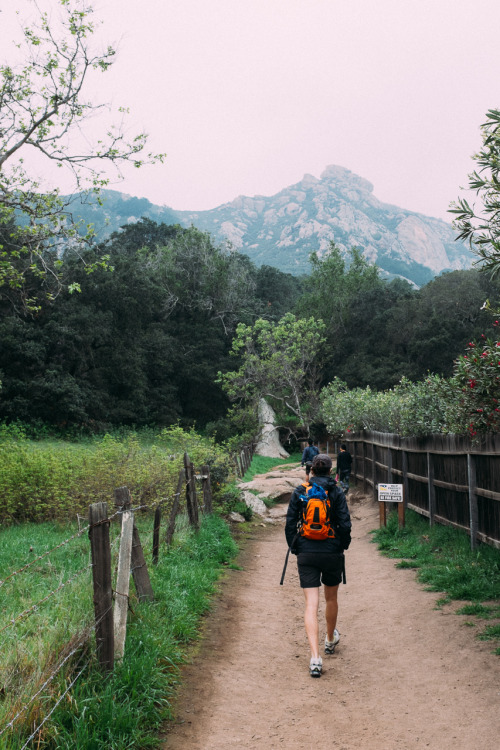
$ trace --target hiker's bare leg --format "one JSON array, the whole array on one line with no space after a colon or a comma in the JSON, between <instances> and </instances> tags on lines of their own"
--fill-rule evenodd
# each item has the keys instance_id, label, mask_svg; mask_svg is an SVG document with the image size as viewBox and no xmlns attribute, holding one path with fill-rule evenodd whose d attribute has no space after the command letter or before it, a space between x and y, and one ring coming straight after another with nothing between
<instances>
[{"instance_id":1,"label":"hiker's bare leg","mask_svg":"<svg viewBox=\"0 0 500 750\"><path fill-rule=\"evenodd\" d=\"M304 619L306 632L311 650L311 654L313 658L319 658L319 633L318 618L319 596L319 587L314 588L303 588L306 603Z\"/></svg>"},{"instance_id":2,"label":"hiker's bare leg","mask_svg":"<svg viewBox=\"0 0 500 750\"><path fill-rule=\"evenodd\" d=\"M327 633L327 640L331 642L334 638L334 631L337 622L338 608L338 586L330 586L324 585L324 592L326 605L325 610Z\"/></svg>"}]
</instances>

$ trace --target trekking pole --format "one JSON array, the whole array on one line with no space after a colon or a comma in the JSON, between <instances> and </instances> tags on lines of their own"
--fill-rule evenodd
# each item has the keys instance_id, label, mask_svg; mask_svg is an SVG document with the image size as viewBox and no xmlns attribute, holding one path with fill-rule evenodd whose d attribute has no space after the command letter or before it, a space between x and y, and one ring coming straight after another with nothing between
<instances>
[{"instance_id":1,"label":"trekking pole","mask_svg":"<svg viewBox=\"0 0 500 750\"><path fill-rule=\"evenodd\" d=\"M288 562L289 556L296 542L299 535L299 533L297 533L290 546L288 549L286 556L282 574L280 582L280 585L283 585L284 580L287 566Z\"/></svg>"},{"instance_id":2,"label":"trekking pole","mask_svg":"<svg viewBox=\"0 0 500 750\"><path fill-rule=\"evenodd\" d=\"M280 585L283 585L284 580L287 566L289 557L291 550L289 546L286 556L284 565L280 582Z\"/></svg>"}]
</instances>

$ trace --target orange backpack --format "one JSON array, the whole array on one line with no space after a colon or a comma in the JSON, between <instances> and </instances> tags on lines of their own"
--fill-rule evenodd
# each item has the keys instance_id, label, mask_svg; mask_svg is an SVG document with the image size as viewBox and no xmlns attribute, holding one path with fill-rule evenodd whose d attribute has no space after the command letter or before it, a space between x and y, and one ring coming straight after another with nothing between
<instances>
[{"instance_id":1,"label":"orange backpack","mask_svg":"<svg viewBox=\"0 0 500 750\"><path fill-rule=\"evenodd\" d=\"M304 483L305 492L300 497L302 504L302 517L300 527L300 535L309 539L320 540L324 540L328 538L334 538L335 534L331 524L332 511L329 496L322 486L315 483Z\"/></svg>"}]
</instances>

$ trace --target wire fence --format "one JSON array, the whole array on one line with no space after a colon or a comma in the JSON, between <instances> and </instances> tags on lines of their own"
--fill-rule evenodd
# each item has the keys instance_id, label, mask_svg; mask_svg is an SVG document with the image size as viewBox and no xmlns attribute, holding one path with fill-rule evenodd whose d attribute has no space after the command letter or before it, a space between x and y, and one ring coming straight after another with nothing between
<instances>
[{"instance_id":1,"label":"wire fence","mask_svg":"<svg viewBox=\"0 0 500 750\"><path fill-rule=\"evenodd\" d=\"M120 569L125 514L154 514L152 561L158 563L160 525L162 513L168 509L167 528L164 540L168 549L181 507L186 510L189 523L193 528L198 529L199 512L211 512L210 472L208 466L202 467L201 473L196 474L187 454L184 455L184 468L180 473L176 492L155 502L133 505L131 495L125 487L116 489L114 512L108 514L106 502L89 507L89 523L70 536L9 573L0 582L0 588L19 579L22 575L34 574L37 570L34 566L46 560L58 550L69 547L85 534L89 536L91 561L82 566L34 602L17 613L8 615L8 619L0 627L0 635L18 626L43 609L43 605L78 583L86 572L92 571L94 613L93 622L79 634L72 637L69 644L59 652L55 666L38 686L34 685L32 693L21 706L17 706L15 697L10 709L4 704L4 711L14 710L14 714L0 730L0 737L4 742L10 730L20 732L35 708L39 711L46 698L52 701L51 687L58 675L65 674L70 683L35 727L31 727L21 749L27 748L40 734L47 722L84 672L97 659L103 671L113 669L115 626L112 618L121 599L127 611L130 605L130 593L125 590L118 590L116 583ZM133 520L133 536L125 581L131 574L139 601L151 601L154 597L147 564L138 529ZM80 661L76 675L72 675L75 659L94 634L96 649L82 666ZM24 633L11 644L14 649L20 642L26 650L29 636ZM204 502L200 508L197 495L197 486L201 482ZM181 503L182 485L185 489L185 505ZM11 664L15 662L10 654Z\"/></svg>"}]
</instances>

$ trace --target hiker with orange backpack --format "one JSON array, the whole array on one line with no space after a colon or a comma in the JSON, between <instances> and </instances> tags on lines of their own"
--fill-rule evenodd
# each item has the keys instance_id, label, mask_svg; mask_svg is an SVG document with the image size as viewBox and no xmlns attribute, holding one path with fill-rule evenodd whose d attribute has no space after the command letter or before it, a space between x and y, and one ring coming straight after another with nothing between
<instances>
[{"instance_id":1,"label":"hiker with orange backpack","mask_svg":"<svg viewBox=\"0 0 500 750\"><path fill-rule=\"evenodd\" d=\"M313 458L310 479L295 489L291 498L286 518L285 533L290 552L296 554L300 582L305 598L305 628L311 650L310 673L311 677L321 677L322 659L319 653L319 636L318 613L321 583L323 585L326 607L326 623L325 654L333 654L340 638L336 628L338 611L338 586L345 577L344 550L348 549L351 539L351 520L344 493L331 476L332 460L327 454L318 454Z\"/></svg>"}]
</instances>

